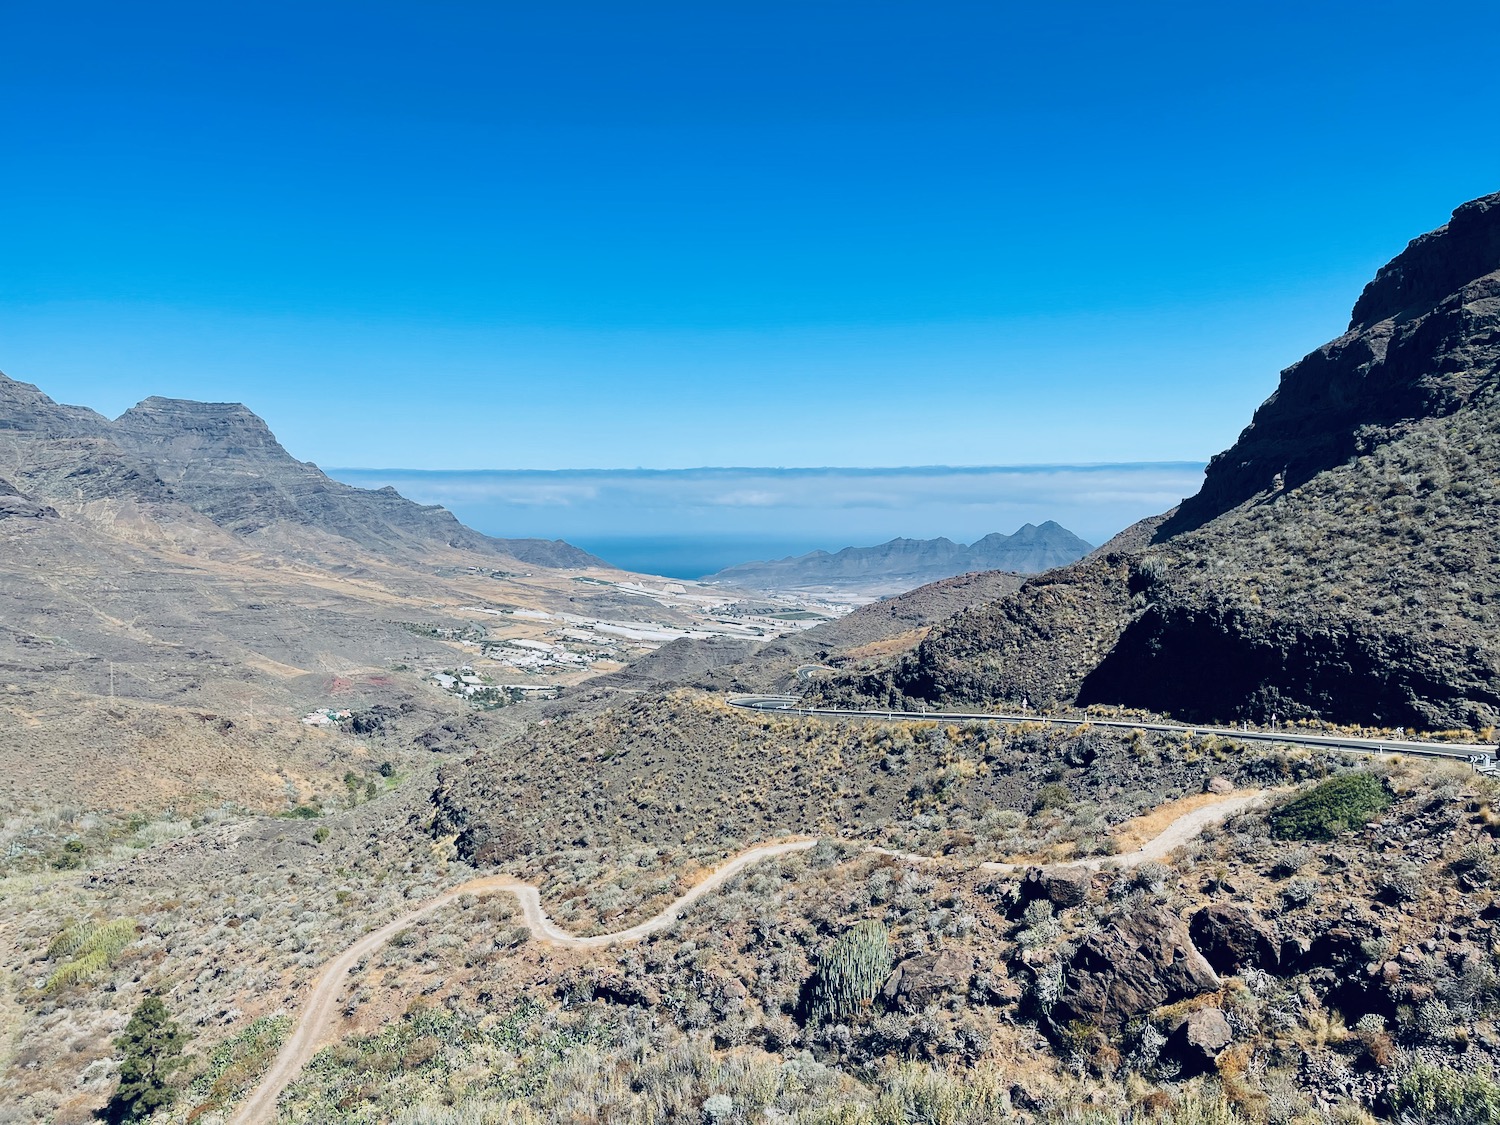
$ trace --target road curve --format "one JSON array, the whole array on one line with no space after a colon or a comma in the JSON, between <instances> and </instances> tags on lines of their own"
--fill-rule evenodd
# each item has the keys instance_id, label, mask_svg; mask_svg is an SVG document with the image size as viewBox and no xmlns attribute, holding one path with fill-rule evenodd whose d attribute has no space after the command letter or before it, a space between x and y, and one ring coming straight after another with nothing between
<instances>
[{"instance_id":1,"label":"road curve","mask_svg":"<svg viewBox=\"0 0 1500 1125\"><path fill-rule=\"evenodd\" d=\"M313 1056L335 1019L338 1003L347 978L359 962L377 952L394 934L464 895L513 894L520 905L524 922L534 939L562 948L598 948L638 941L671 925L697 900L719 888L747 868L762 860L814 848L819 838L797 838L753 847L724 863L652 918L622 931L585 937L574 936L554 925L541 906L538 888L509 876L484 877L458 885L362 937L328 963L313 984L294 1030L259 1083L230 1119L231 1125L259 1125L275 1122L278 1097ZM1206 828L1269 798L1270 790L1246 795L1232 795L1184 814L1135 852L1041 866L1098 869L1107 866L1127 868L1162 857ZM977 866L986 871L1017 873L1038 865L983 862ZM917 863L933 862L933 858L872 847L874 851Z\"/></svg>"},{"instance_id":2,"label":"road curve","mask_svg":"<svg viewBox=\"0 0 1500 1125\"><path fill-rule=\"evenodd\" d=\"M655 916L628 929L611 934L577 937L557 927L542 909L538 888L509 876L493 876L473 880L450 889L361 938L328 963L314 983L293 1032L253 1092L229 1120L234 1125L275 1121L276 1100L319 1048L320 1041L335 1020L338 1002L348 975L360 961L375 953L396 933L462 896L509 892L517 898L525 924L534 938L562 948L595 948L638 941L671 925L692 903L722 886L748 867L764 859L813 848L817 839L794 839L751 848L717 868Z\"/></svg>"},{"instance_id":3,"label":"road curve","mask_svg":"<svg viewBox=\"0 0 1500 1125\"><path fill-rule=\"evenodd\" d=\"M729 697L730 705L750 710L808 715L895 721L973 721L1012 725L1090 726L1210 736L1367 753L1395 753L1464 760L1485 759L1489 765L1500 748L1496 743L1442 743L1310 734L1304 732L1247 730L1228 727L1086 717L1062 717L1039 713L1023 714L979 712L973 713L929 711L872 710L803 706L800 697L787 695L749 695Z\"/></svg>"}]
</instances>

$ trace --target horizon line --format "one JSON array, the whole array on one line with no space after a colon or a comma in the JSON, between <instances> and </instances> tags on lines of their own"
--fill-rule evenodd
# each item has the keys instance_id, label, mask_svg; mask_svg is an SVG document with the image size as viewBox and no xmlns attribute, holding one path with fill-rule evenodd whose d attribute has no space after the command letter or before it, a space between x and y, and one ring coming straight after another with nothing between
<instances>
[{"instance_id":1,"label":"horizon line","mask_svg":"<svg viewBox=\"0 0 1500 1125\"><path fill-rule=\"evenodd\" d=\"M669 468L626 467L510 468L421 468L397 466L319 466L326 472L341 472L463 474L635 473L641 474L759 472L796 473L901 473L1028 472L1058 469L1095 470L1130 468L1170 468L1207 467L1207 460L1179 460L1108 461L1104 462L1037 462L1013 464L961 465L846 466L836 465L798 466L737 465L725 466L688 466Z\"/></svg>"}]
</instances>

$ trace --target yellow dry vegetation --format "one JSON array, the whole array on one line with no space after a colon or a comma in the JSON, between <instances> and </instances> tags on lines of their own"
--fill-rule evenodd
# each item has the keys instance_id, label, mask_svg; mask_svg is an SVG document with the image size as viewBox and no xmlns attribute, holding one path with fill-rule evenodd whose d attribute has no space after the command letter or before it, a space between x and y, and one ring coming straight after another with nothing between
<instances>
[{"instance_id":1,"label":"yellow dry vegetation","mask_svg":"<svg viewBox=\"0 0 1500 1125\"><path fill-rule=\"evenodd\" d=\"M858 661L899 655L915 648L924 640L930 631L931 626L923 626L900 633L894 636L875 641L849 649L844 655L851 660Z\"/></svg>"}]
</instances>

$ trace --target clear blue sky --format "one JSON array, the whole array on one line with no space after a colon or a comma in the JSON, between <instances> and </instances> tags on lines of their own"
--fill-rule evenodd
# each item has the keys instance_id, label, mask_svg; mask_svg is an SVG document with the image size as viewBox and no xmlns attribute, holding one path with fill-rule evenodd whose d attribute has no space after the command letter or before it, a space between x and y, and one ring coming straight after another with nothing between
<instances>
[{"instance_id":1,"label":"clear blue sky","mask_svg":"<svg viewBox=\"0 0 1500 1125\"><path fill-rule=\"evenodd\" d=\"M59 3L0 3L0 370L113 415L147 394L244 401L267 417L293 453L328 465L436 468L894 465L1203 459L1230 442L1286 364L1341 330L1359 288L1377 266L1467 198L1500 189L1500 147L1493 138L1494 79L1500 71L1500 7L1492 3L821 3L318 3Z\"/></svg>"}]
</instances>

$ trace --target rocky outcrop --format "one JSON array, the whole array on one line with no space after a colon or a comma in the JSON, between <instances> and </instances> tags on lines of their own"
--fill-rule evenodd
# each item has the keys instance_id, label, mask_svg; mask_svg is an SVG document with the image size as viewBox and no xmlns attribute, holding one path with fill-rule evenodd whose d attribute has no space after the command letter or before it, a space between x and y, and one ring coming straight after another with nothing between
<instances>
[{"instance_id":1,"label":"rocky outcrop","mask_svg":"<svg viewBox=\"0 0 1500 1125\"><path fill-rule=\"evenodd\" d=\"M1188 1013L1173 1031L1166 1046L1167 1052L1181 1064L1183 1077L1212 1072L1217 1056L1233 1041L1233 1033L1224 1012L1216 1008L1200 1008Z\"/></svg>"},{"instance_id":2,"label":"rocky outcrop","mask_svg":"<svg viewBox=\"0 0 1500 1125\"><path fill-rule=\"evenodd\" d=\"M1145 908L1115 921L1083 941L1066 966L1064 992L1050 1014L1054 1025L1063 1027L1080 1020L1110 1033L1119 1031L1128 1021L1162 1007L1221 987L1219 977L1194 945L1183 921L1161 908Z\"/></svg>"},{"instance_id":3,"label":"rocky outcrop","mask_svg":"<svg viewBox=\"0 0 1500 1125\"><path fill-rule=\"evenodd\" d=\"M1356 305L1349 330L1282 373L1280 384L1233 446L1210 462L1202 489L1144 534L1124 536L1079 564L1030 580L1015 594L961 613L935 626L915 651L882 667L818 685L823 699L983 706L1115 704L1168 713L1194 722L1307 718L1421 729L1484 728L1500 718L1500 557L1492 548L1500 512L1500 194L1460 207L1449 225L1417 240L1379 273Z\"/></svg>"},{"instance_id":4,"label":"rocky outcrop","mask_svg":"<svg viewBox=\"0 0 1500 1125\"><path fill-rule=\"evenodd\" d=\"M55 509L24 496L7 481L0 477L0 520L15 518L29 519L44 518L56 518L58 514Z\"/></svg>"},{"instance_id":5,"label":"rocky outcrop","mask_svg":"<svg viewBox=\"0 0 1500 1125\"><path fill-rule=\"evenodd\" d=\"M1086 901L1092 885L1092 873L1085 867L1064 867L1044 868L1034 867L1026 871L1021 886L1022 898L1026 901L1043 900L1062 910L1081 905Z\"/></svg>"},{"instance_id":6,"label":"rocky outcrop","mask_svg":"<svg viewBox=\"0 0 1500 1125\"><path fill-rule=\"evenodd\" d=\"M949 995L966 993L973 969L972 956L951 951L914 955L898 963L882 987L881 997L886 1004L903 1011L919 1011Z\"/></svg>"},{"instance_id":7,"label":"rocky outcrop","mask_svg":"<svg viewBox=\"0 0 1500 1125\"><path fill-rule=\"evenodd\" d=\"M1217 973L1232 975L1253 966L1275 972L1278 966L1281 941L1277 929L1248 907L1229 904L1211 904L1199 910L1192 916L1189 926L1190 939Z\"/></svg>"},{"instance_id":8,"label":"rocky outcrop","mask_svg":"<svg viewBox=\"0 0 1500 1125\"><path fill-rule=\"evenodd\" d=\"M1277 390L1259 409L1236 443L1210 461L1202 491L1185 502L1160 531L1161 538L1198 526L1253 497L1293 489L1366 449L1403 422L1452 413L1472 401L1479 391L1493 386L1497 360L1496 333L1500 320L1500 197L1500 193L1461 206L1447 225L1417 239L1370 282L1354 307L1348 331L1283 372Z\"/></svg>"}]
</instances>

